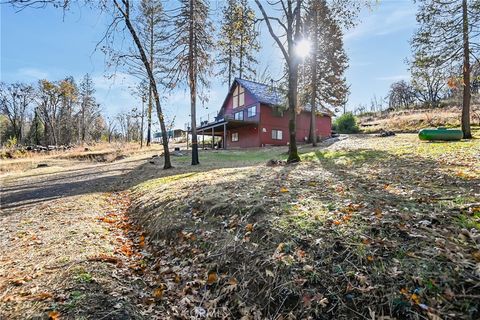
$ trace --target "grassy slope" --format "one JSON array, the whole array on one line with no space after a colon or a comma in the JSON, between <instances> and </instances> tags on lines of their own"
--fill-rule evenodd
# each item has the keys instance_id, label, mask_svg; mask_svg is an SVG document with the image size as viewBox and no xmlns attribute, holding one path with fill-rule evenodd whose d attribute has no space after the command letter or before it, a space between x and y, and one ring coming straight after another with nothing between
<instances>
[{"instance_id":1,"label":"grassy slope","mask_svg":"<svg viewBox=\"0 0 480 320\"><path fill-rule=\"evenodd\" d=\"M322 319L372 318L372 314L414 319L418 317L468 319L479 317L480 277L480 160L480 140L445 143L420 143L414 135L402 135L389 138L355 137L338 143L325 150L306 148L302 150L303 163L297 165L265 167L266 159L285 159L284 149L201 153L201 166L189 167L187 157L176 158L177 169L160 172L163 177L145 182L134 188L131 215L147 230L149 243L156 252L152 260L162 291L166 314L185 317L206 312L210 317L257 318L295 315L298 319L313 316Z\"/></svg>"},{"instance_id":2,"label":"grassy slope","mask_svg":"<svg viewBox=\"0 0 480 320\"><path fill-rule=\"evenodd\" d=\"M447 127L451 128L460 126L461 112L460 108L450 107L444 107L446 108L410 110L403 110L380 114L366 115L360 117L360 126L363 132L377 132L381 130L385 130L397 132L416 132L421 129L429 127ZM477 104L472 107L472 114L471 116L472 126L480 126L480 108Z\"/></svg>"}]
</instances>

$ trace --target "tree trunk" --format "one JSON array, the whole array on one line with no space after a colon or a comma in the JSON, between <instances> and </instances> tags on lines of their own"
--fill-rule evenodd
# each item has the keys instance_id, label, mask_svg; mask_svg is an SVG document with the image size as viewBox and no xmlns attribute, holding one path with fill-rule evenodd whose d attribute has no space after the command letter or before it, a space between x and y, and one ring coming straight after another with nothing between
<instances>
[{"instance_id":1,"label":"tree trunk","mask_svg":"<svg viewBox=\"0 0 480 320\"><path fill-rule=\"evenodd\" d=\"M289 155L287 161L288 163L299 162L300 160L298 153L296 142L296 111L297 97L298 75L298 64L293 61L289 75L289 81L288 104L288 112L290 113L289 126Z\"/></svg>"},{"instance_id":2,"label":"tree trunk","mask_svg":"<svg viewBox=\"0 0 480 320\"><path fill-rule=\"evenodd\" d=\"M149 100L147 118L147 141L146 145L150 147L151 139L151 135L152 113L152 89L150 84L149 87ZM153 72L154 69L154 25L153 12L150 17L150 65Z\"/></svg>"},{"instance_id":3,"label":"tree trunk","mask_svg":"<svg viewBox=\"0 0 480 320\"><path fill-rule=\"evenodd\" d=\"M149 100L148 104L147 123L147 140L146 145L149 146L150 146L151 142L151 134L152 116L152 93L151 84L149 87Z\"/></svg>"},{"instance_id":4,"label":"tree trunk","mask_svg":"<svg viewBox=\"0 0 480 320\"><path fill-rule=\"evenodd\" d=\"M470 53L469 47L468 22L468 13L467 0L462 0L463 20L463 52L464 56L463 65L463 96L462 117L461 121L462 123L463 139L470 139L472 138L470 126L470 112L471 92L470 69L470 61L469 57Z\"/></svg>"},{"instance_id":5,"label":"tree trunk","mask_svg":"<svg viewBox=\"0 0 480 320\"><path fill-rule=\"evenodd\" d=\"M164 169L168 169L172 167L171 163L170 154L168 146L168 141L164 118L161 106L155 78L154 79L153 71L151 70L149 62L142 45L130 20L129 13L129 3L130 2L126 1L126 12L121 8L116 0L114 0L114 4L123 16L127 27L138 49L143 63L146 69L152 89L155 101L158 116L161 128L162 134L162 142L164 150Z\"/></svg>"},{"instance_id":6,"label":"tree trunk","mask_svg":"<svg viewBox=\"0 0 480 320\"><path fill-rule=\"evenodd\" d=\"M316 121L316 106L317 84L317 60L318 40L316 35L318 26L317 10L315 10L314 13L313 29L315 30L315 35L313 38L313 48L311 56L312 65L311 66L311 98L310 102L311 106L311 115L310 136L310 141L314 147L317 146Z\"/></svg>"},{"instance_id":7,"label":"tree trunk","mask_svg":"<svg viewBox=\"0 0 480 320\"><path fill-rule=\"evenodd\" d=\"M191 119L192 141L192 165L198 165L199 163L198 146L196 126L196 76L195 72L196 72L194 55L197 53L195 52L194 31L195 24L194 17L194 0L190 0L190 16L189 39L189 85L190 89L191 109Z\"/></svg>"},{"instance_id":8,"label":"tree trunk","mask_svg":"<svg viewBox=\"0 0 480 320\"><path fill-rule=\"evenodd\" d=\"M141 140L140 144L140 148L143 148L144 132L144 100L142 100L141 122L141 126L140 139Z\"/></svg>"}]
</instances>

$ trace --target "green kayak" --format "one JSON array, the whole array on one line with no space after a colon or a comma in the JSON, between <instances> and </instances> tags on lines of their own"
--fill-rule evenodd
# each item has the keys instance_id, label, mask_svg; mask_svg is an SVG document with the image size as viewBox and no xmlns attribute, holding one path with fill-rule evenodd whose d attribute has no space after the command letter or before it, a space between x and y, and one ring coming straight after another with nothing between
<instances>
[{"instance_id":1,"label":"green kayak","mask_svg":"<svg viewBox=\"0 0 480 320\"><path fill-rule=\"evenodd\" d=\"M441 127L435 129L433 128L419 130L419 136L420 140L432 140L453 141L457 141L462 139L463 137L463 131L458 129L448 129Z\"/></svg>"}]
</instances>

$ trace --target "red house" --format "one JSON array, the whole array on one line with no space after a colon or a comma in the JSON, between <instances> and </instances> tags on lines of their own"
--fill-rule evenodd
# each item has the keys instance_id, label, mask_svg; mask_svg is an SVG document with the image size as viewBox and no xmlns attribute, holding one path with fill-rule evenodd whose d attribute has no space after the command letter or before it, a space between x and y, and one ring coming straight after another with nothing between
<instances>
[{"instance_id":1,"label":"red house","mask_svg":"<svg viewBox=\"0 0 480 320\"><path fill-rule=\"evenodd\" d=\"M259 147L273 145L287 145L289 140L288 127L289 116L285 109L284 97L280 92L271 86L251 81L236 78L233 83L214 122L202 122L197 129L198 135L209 135L222 138L222 143L225 148L240 148ZM305 142L309 135L311 116L310 108L304 108L297 113L296 130L296 137L298 142ZM331 131L331 121L332 113L317 107L316 124L317 137L330 137Z\"/></svg>"}]
</instances>

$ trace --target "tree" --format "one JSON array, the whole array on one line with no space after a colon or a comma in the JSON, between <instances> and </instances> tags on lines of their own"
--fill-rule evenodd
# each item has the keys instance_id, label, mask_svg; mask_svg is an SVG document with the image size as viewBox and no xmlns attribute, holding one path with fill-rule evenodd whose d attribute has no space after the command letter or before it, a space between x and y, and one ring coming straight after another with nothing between
<instances>
[{"instance_id":1,"label":"tree","mask_svg":"<svg viewBox=\"0 0 480 320\"><path fill-rule=\"evenodd\" d=\"M391 84L390 89L388 94L388 98L389 108L393 110L401 108L408 108L412 106L415 102L415 92L411 84L407 83L404 79Z\"/></svg>"},{"instance_id":2,"label":"tree","mask_svg":"<svg viewBox=\"0 0 480 320\"><path fill-rule=\"evenodd\" d=\"M222 67L220 74L226 75L226 79L230 87L234 76L241 78L249 78L255 74L254 66L258 63L254 54L259 51L260 47L258 40L258 33L255 29L255 13L249 5L247 0L229 0L222 9L223 19L221 23L220 36L218 43L220 49L218 61Z\"/></svg>"},{"instance_id":3,"label":"tree","mask_svg":"<svg viewBox=\"0 0 480 320\"><path fill-rule=\"evenodd\" d=\"M137 31L131 19L130 10L130 0L121 0L120 4L118 0L113 0L115 6L131 35L140 55L140 57L146 71L151 86L159 120L162 132L162 141L164 152L164 169L172 168L170 157L170 151L169 151L167 134L164 120L164 116L160 102L160 98L158 90L157 83L153 70L151 67L150 62L147 56L143 45L138 36Z\"/></svg>"},{"instance_id":4,"label":"tree","mask_svg":"<svg viewBox=\"0 0 480 320\"><path fill-rule=\"evenodd\" d=\"M139 20L140 26L140 37L145 45L148 55L150 66L156 77L158 73L163 71L162 65L159 63L162 56L164 40L165 40L164 29L166 23L164 15L164 10L160 0L142 0L140 4L140 16ZM147 126L147 146L150 146L151 140L152 112L152 90L151 83L149 83L148 90ZM142 104L144 101L144 96L142 93Z\"/></svg>"},{"instance_id":5,"label":"tree","mask_svg":"<svg viewBox=\"0 0 480 320\"><path fill-rule=\"evenodd\" d=\"M414 60L410 64L410 69L412 80L412 86L417 100L423 103L424 105L432 107L439 107L441 99L445 98L447 82L446 80L451 74L450 68L442 67L440 62L434 58L426 56L423 52L416 52Z\"/></svg>"},{"instance_id":6,"label":"tree","mask_svg":"<svg viewBox=\"0 0 480 320\"><path fill-rule=\"evenodd\" d=\"M3 82L0 82L0 112L4 114L8 119L12 128L13 134L16 139L20 144L23 140L23 133L27 111L28 106L32 103L35 97L35 89L30 85L19 83L7 84Z\"/></svg>"},{"instance_id":7,"label":"tree","mask_svg":"<svg viewBox=\"0 0 480 320\"><path fill-rule=\"evenodd\" d=\"M305 17L305 33L311 41L312 45L310 54L307 56L305 68L302 68L301 76L305 79L306 84L302 93L304 100L308 100L311 110L310 140L315 147L317 141L316 129L316 121L317 105L327 108L336 108L344 105L346 101L348 93L348 88L344 74L348 66L348 59L343 46L343 34L338 21L334 19L326 0L310 0L307 6Z\"/></svg>"},{"instance_id":8,"label":"tree","mask_svg":"<svg viewBox=\"0 0 480 320\"><path fill-rule=\"evenodd\" d=\"M84 143L87 138L87 135L90 135L93 123L99 115L100 111L99 105L96 101L94 96L95 90L94 85L92 79L88 73L87 73L80 84L79 95L79 105L80 109L78 114L80 129L79 127L80 140L82 144Z\"/></svg>"},{"instance_id":9,"label":"tree","mask_svg":"<svg viewBox=\"0 0 480 320\"><path fill-rule=\"evenodd\" d=\"M164 169L172 168L168 143L167 134L165 129L164 116L160 102L160 98L155 77L146 54L145 48L138 35L138 32L131 15L131 0L111 0L113 3L113 19L110 25L107 27L106 32L102 40L107 41L110 35L118 28L119 22L123 21L132 38L135 45L136 46L149 81L150 82L160 124L162 131L162 141L164 152ZM52 5L55 7L60 7L66 11L74 1L68 0L8 0L6 1L14 6L22 9L26 7L42 8L48 5ZM107 11L112 7L108 5L107 0L102 0L97 3L91 2L102 10ZM102 51L108 51L104 47ZM84 2L76 1L79 4Z\"/></svg>"},{"instance_id":10,"label":"tree","mask_svg":"<svg viewBox=\"0 0 480 320\"><path fill-rule=\"evenodd\" d=\"M263 18L267 25L270 34L281 51L287 65L288 87L288 91L287 95L288 101L288 111L290 116L289 123L289 149L288 162L299 162L300 158L298 154L296 140L296 114L298 102L297 98L298 92L298 84L299 66L300 58L295 52L296 46L303 37L301 32L302 28L302 19L301 14L302 0L279 0L270 6L280 5L282 9L279 9L282 13L281 17L269 16L262 5L259 0L255 1L262 14ZM272 22L276 22L284 34L286 44L281 40L282 36L277 34L273 27Z\"/></svg>"},{"instance_id":11,"label":"tree","mask_svg":"<svg viewBox=\"0 0 480 320\"><path fill-rule=\"evenodd\" d=\"M420 26L413 38L412 42L412 46L414 53L421 53L420 57L423 62L427 62L435 63L437 68L447 68L456 65L462 65L462 85L463 89L462 110L462 117L461 121L464 138L471 138L470 119L471 85L470 77L471 69L470 58L477 59L480 49L480 2L477 0L472 1L462 0L416 0L420 3L417 15L417 20ZM444 79L445 84L447 79Z\"/></svg>"},{"instance_id":12,"label":"tree","mask_svg":"<svg viewBox=\"0 0 480 320\"><path fill-rule=\"evenodd\" d=\"M76 90L71 80L67 79L57 82L53 82L46 80L40 80L37 99L38 99L38 110L44 124L45 124L44 131L45 138L44 143L57 145L59 144L61 117L64 112L60 110L66 107L70 100L74 100L75 98Z\"/></svg>"},{"instance_id":13,"label":"tree","mask_svg":"<svg viewBox=\"0 0 480 320\"><path fill-rule=\"evenodd\" d=\"M213 26L208 17L209 11L207 2L203 0L180 0L180 7L174 10L175 14L173 21L172 29L169 35L170 45L171 49L169 53L173 55L169 72L170 82L170 87L174 87L185 78L187 78L190 92L192 145L192 165L199 165L198 152L198 144L196 126L196 103L199 84L203 87L207 87L209 83L208 77L210 73L211 62L210 52L213 46L212 34L213 32ZM200 99L205 99L202 95L198 95Z\"/></svg>"}]
</instances>

